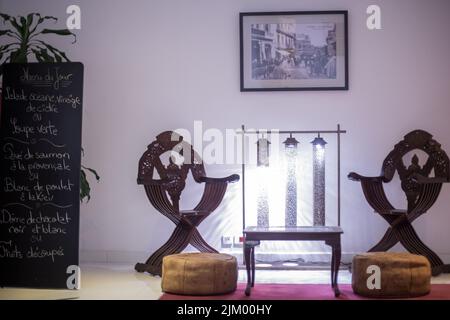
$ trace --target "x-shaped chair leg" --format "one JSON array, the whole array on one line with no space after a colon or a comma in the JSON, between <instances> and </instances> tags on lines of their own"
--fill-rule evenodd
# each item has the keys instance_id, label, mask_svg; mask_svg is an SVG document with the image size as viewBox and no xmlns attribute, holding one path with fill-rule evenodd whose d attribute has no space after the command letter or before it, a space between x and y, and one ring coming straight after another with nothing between
<instances>
[{"instance_id":1,"label":"x-shaped chair leg","mask_svg":"<svg viewBox=\"0 0 450 320\"><path fill-rule=\"evenodd\" d=\"M394 229L400 242L409 252L425 256L429 261L431 265L433 275L437 275L441 273L441 267L444 264L437 254L424 244L415 231L412 226L409 222L404 222L406 223L401 224Z\"/></svg>"},{"instance_id":2,"label":"x-shaped chair leg","mask_svg":"<svg viewBox=\"0 0 450 320\"><path fill-rule=\"evenodd\" d=\"M367 251L372 252L382 252L387 251L390 249L399 241L394 231L391 227L389 227L380 241L374 246L372 248Z\"/></svg>"},{"instance_id":3,"label":"x-shaped chair leg","mask_svg":"<svg viewBox=\"0 0 450 320\"><path fill-rule=\"evenodd\" d=\"M190 244L192 245L201 252L216 253L218 253L218 251L209 245L202 237L196 227L194 227L193 230L192 236L190 240Z\"/></svg>"},{"instance_id":4,"label":"x-shaped chair leg","mask_svg":"<svg viewBox=\"0 0 450 320\"><path fill-rule=\"evenodd\" d=\"M144 272L146 271L153 275L161 275L162 271L162 261L164 256L172 254L179 253L185 249L189 243L191 239L192 234L194 227L189 226L182 222L180 222L176 227L172 234L166 243L163 245L150 256L144 264L140 263L136 264L135 269L139 272Z\"/></svg>"},{"instance_id":5,"label":"x-shaped chair leg","mask_svg":"<svg viewBox=\"0 0 450 320\"><path fill-rule=\"evenodd\" d=\"M426 257L430 262L433 275L437 275L442 272L441 268L444 264L437 254L424 244L415 231L410 222L409 219L406 219L400 223L395 223L398 219L391 223L391 227L389 227L381 240L373 247L368 251L371 252L387 251L399 242L411 253L422 255Z\"/></svg>"},{"instance_id":6,"label":"x-shaped chair leg","mask_svg":"<svg viewBox=\"0 0 450 320\"><path fill-rule=\"evenodd\" d=\"M213 248L203 239L195 226L182 221L180 221L167 242L151 255L144 264L140 263L136 264L135 269L139 272L148 272L153 275L161 275L162 271L162 261L165 256L182 252L186 248L188 244L191 244L201 252L217 253L218 251Z\"/></svg>"}]
</instances>

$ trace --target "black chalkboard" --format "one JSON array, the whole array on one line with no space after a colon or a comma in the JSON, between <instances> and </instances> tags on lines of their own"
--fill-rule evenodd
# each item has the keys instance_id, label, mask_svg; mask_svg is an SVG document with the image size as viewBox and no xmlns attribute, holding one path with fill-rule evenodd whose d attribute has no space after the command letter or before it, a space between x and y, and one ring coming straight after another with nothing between
<instances>
[{"instance_id":1,"label":"black chalkboard","mask_svg":"<svg viewBox=\"0 0 450 320\"><path fill-rule=\"evenodd\" d=\"M78 285L79 267L79 183L80 178L83 70L82 63L31 63L27 64L8 64L4 65L1 113L0 142L0 188L0 287L24 287L76 289Z\"/></svg>"}]
</instances>

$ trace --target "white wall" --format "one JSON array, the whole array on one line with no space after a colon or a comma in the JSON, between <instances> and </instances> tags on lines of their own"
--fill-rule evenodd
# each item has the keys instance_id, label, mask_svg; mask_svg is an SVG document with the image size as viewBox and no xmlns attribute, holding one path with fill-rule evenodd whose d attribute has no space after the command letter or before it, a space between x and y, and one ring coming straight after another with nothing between
<instances>
[{"instance_id":1,"label":"white wall","mask_svg":"<svg viewBox=\"0 0 450 320\"><path fill-rule=\"evenodd\" d=\"M77 31L78 41L73 46L68 39L52 37L50 41L68 53L72 60L82 61L85 66L84 121L83 136L86 153L85 163L98 169L102 177L101 183L94 186L92 202L81 207L81 248L85 259L124 259L128 253L131 260L157 248L166 240L173 227L167 220L152 209L141 187L136 185L137 161L148 143L161 131L182 127L191 129L195 120L203 120L205 127L234 128L243 123L251 127L312 128L330 128L340 122L349 133L343 138L342 169L343 251L348 252L365 251L381 237L387 225L368 208L358 184L345 180L346 173L353 170L368 175L378 174L382 161L394 143L410 130L421 128L430 131L450 153L450 37L449 1L389 0L304 0L192 0L112 1L0 0L0 11L15 15L34 12L61 17L58 27L63 27L67 4L80 4L82 12L82 29ZM349 91L240 93L239 88L239 47L238 12L250 11L328 10L349 9ZM430 212L415 223L418 232L426 243L450 262L450 187L445 185L439 200ZM240 222L240 185L233 185L225 204L201 226L201 231L213 245L219 245L221 233ZM370 31L365 27L366 9L369 4L379 4L382 10L382 30ZM225 175L234 170L219 167L212 170L215 175ZM394 202L400 202L400 192L393 193Z\"/></svg>"}]
</instances>

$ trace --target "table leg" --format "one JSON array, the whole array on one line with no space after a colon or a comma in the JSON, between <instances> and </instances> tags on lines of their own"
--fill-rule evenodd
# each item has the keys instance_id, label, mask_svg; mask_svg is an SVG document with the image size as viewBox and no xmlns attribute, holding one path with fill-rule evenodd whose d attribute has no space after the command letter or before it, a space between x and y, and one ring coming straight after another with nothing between
<instances>
[{"instance_id":1,"label":"table leg","mask_svg":"<svg viewBox=\"0 0 450 320\"><path fill-rule=\"evenodd\" d=\"M251 253L252 247L244 243L244 259L246 267L247 277L247 285L245 290L245 294L246 296L250 296L251 292L252 281L252 277L251 266L252 266L251 261Z\"/></svg>"},{"instance_id":2,"label":"table leg","mask_svg":"<svg viewBox=\"0 0 450 320\"><path fill-rule=\"evenodd\" d=\"M255 271L256 267L255 262L255 247L254 245L251 249L251 261L252 275L252 279L251 286L254 287L255 279Z\"/></svg>"},{"instance_id":3,"label":"table leg","mask_svg":"<svg viewBox=\"0 0 450 320\"><path fill-rule=\"evenodd\" d=\"M335 297L339 297L340 293L338 286L338 275L341 259L341 254L340 237L338 238L330 239L326 241L327 245L331 246L332 250L331 265L331 282L332 290L334 291Z\"/></svg>"},{"instance_id":4,"label":"table leg","mask_svg":"<svg viewBox=\"0 0 450 320\"><path fill-rule=\"evenodd\" d=\"M336 256L334 248L334 245L331 246L332 251L331 260L331 267L330 265L331 273L331 285L333 290L334 290L335 284L335 266Z\"/></svg>"},{"instance_id":5,"label":"table leg","mask_svg":"<svg viewBox=\"0 0 450 320\"><path fill-rule=\"evenodd\" d=\"M341 250L340 241L337 241L333 247L333 251L332 256L334 256L334 267L333 265L334 271L333 288L334 289L335 297L339 297L340 293L338 286L338 276L341 259Z\"/></svg>"}]
</instances>

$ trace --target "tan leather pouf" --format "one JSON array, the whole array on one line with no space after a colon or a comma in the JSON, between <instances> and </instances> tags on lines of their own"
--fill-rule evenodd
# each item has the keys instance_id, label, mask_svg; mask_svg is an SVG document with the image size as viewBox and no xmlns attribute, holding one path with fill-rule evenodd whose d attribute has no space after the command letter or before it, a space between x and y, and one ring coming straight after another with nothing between
<instances>
[{"instance_id":1,"label":"tan leather pouf","mask_svg":"<svg viewBox=\"0 0 450 320\"><path fill-rule=\"evenodd\" d=\"M368 297L387 298L402 298L422 296L428 294L430 290L431 270L429 261L423 256L406 253L373 252L355 255L353 259L352 270L352 285L353 291L357 294ZM380 276L379 281L376 280L377 274ZM379 272L376 270L379 266Z\"/></svg>"},{"instance_id":2,"label":"tan leather pouf","mask_svg":"<svg viewBox=\"0 0 450 320\"><path fill-rule=\"evenodd\" d=\"M235 257L227 254L209 253L183 253L164 257L162 269L162 292L189 295L212 295L232 292L236 290L238 273L237 261Z\"/></svg>"}]
</instances>

